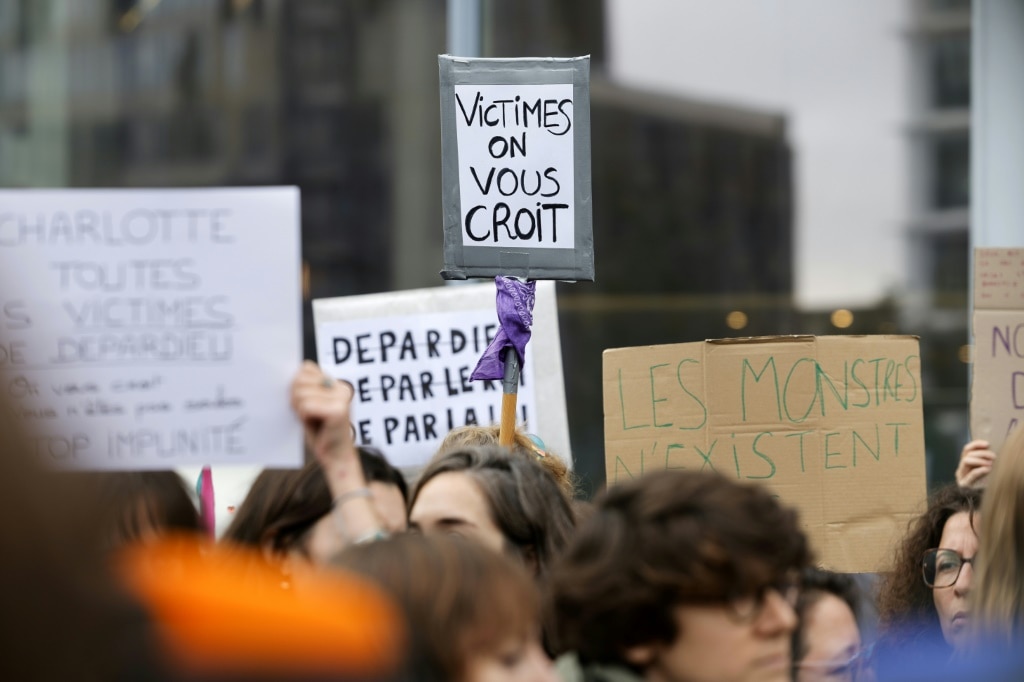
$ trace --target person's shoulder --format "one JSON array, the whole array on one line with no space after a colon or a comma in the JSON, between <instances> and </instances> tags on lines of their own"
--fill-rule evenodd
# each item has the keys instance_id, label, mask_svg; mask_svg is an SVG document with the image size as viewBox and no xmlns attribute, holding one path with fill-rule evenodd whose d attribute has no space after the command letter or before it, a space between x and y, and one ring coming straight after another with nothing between
<instances>
[{"instance_id":1,"label":"person's shoulder","mask_svg":"<svg viewBox=\"0 0 1024 682\"><path fill-rule=\"evenodd\" d=\"M556 673L561 682L642 682L642 678L624 667L591 664L585 665L581 664L577 656L573 653L568 653L559 657L555 663Z\"/></svg>"},{"instance_id":2,"label":"person's shoulder","mask_svg":"<svg viewBox=\"0 0 1024 682\"><path fill-rule=\"evenodd\" d=\"M987 682L1018 682L1024 679L1024 652L1020 647L980 646L975 650L964 653L955 653L942 643L922 636L906 642L884 637L875 645L872 658L876 682L961 682L965 680L983 680Z\"/></svg>"}]
</instances>

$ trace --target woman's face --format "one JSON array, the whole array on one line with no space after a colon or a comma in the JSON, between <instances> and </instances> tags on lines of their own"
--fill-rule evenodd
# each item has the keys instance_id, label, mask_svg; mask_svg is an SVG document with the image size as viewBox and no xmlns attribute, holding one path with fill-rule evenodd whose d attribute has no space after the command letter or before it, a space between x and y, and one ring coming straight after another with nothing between
<instances>
[{"instance_id":1,"label":"woman's face","mask_svg":"<svg viewBox=\"0 0 1024 682\"><path fill-rule=\"evenodd\" d=\"M539 640L535 637L527 640L520 638L510 638L492 653L473 655L468 662L464 682L558 682L552 664L542 649Z\"/></svg>"},{"instance_id":2,"label":"woman's face","mask_svg":"<svg viewBox=\"0 0 1024 682\"><path fill-rule=\"evenodd\" d=\"M670 645L646 646L627 651L627 658L644 669L644 679L653 682L790 682L791 668L791 635L797 624L796 615L791 605L777 592L773 590L767 593L763 607L750 621L739 621L727 605L685 605L676 607L675 614L679 635Z\"/></svg>"},{"instance_id":3,"label":"woman's face","mask_svg":"<svg viewBox=\"0 0 1024 682\"><path fill-rule=\"evenodd\" d=\"M969 619L968 597L973 576L973 564L964 564L956 581L952 586L943 588L933 588L933 599L944 638L955 649L962 647L968 637ZM950 517L945 523L939 544L940 548L954 550L965 559L973 559L977 553L978 539L972 527L970 515L966 512L958 512Z\"/></svg>"},{"instance_id":4,"label":"woman's face","mask_svg":"<svg viewBox=\"0 0 1024 682\"><path fill-rule=\"evenodd\" d=\"M805 653L796 672L796 682L840 681L853 679L853 671L850 663L861 649L861 639L855 616L845 601L830 593L825 593L810 605L804 614L803 635L803 648Z\"/></svg>"},{"instance_id":5,"label":"woman's face","mask_svg":"<svg viewBox=\"0 0 1024 682\"><path fill-rule=\"evenodd\" d=\"M409 519L410 529L426 533L442 532L466 536L498 552L503 552L506 545L505 537L493 519L488 501L483 492L470 476L461 472L444 472L432 478L422 486L410 512Z\"/></svg>"}]
</instances>

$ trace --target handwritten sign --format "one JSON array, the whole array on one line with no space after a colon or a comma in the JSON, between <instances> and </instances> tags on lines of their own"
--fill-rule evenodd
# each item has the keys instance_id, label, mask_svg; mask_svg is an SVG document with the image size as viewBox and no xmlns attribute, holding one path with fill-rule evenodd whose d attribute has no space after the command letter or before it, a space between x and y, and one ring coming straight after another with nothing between
<instances>
[{"instance_id":1,"label":"handwritten sign","mask_svg":"<svg viewBox=\"0 0 1024 682\"><path fill-rule=\"evenodd\" d=\"M907 521L918 513L926 493L921 389L917 338L910 337L795 337L728 340L608 350L604 354L604 401L607 479L610 485L659 469L714 471L739 480L766 484L799 512L819 560L832 569L857 573L885 569L895 540L905 531Z\"/></svg>"},{"instance_id":2,"label":"handwritten sign","mask_svg":"<svg viewBox=\"0 0 1024 682\"><path fill-rule=\"evenodd\" d=\"M975 250L973 331L974 341L974 358L971 389L971 430L973 438L987 440L993 448L998 449L1010 431L1018 426L1024 414L1024 248L979 248Z\"/></svg>"},{"instance_id":3,"label":"handwritten sign","mask_svg":"<svg viewBox=\"0 0 1024 682\"><path fill-rule=\"evenodd\" d=\"M0 361L9 393L39 432L34 451L44 461L73 468L112 469L159 469L215 463L297 465L301 462L301 432L287 402L289 384L301 358L298 193L294 188L206 190L58 190L0 191Z\"/></svg>"},{"instance_id":4,"label":"handwritten sign","mask_svg":"<svg viewBox=\"0 0 1024 682\"><path fill-rule=\"evenodd\" d=\"M500 420L502 387L498 381L470 381L469 377L484 349L498 331L493 284L482 284L318 300L313 301L319 363L327 374L350 381L355 389L353 419L359 443L379 447L397 466L412 467L426 464L450 429L468 424L490 425ZM517 420L539 435L557 455L570 457L553 282L541 282L537 288L533 337L526 350L526 362L518 395Z\"/></svg>"},{"instance_id":5,"label":"handwritten sign","mask_svg":"<svg viewBox=\"0 0 1024 682\"><path fill-rule=\"evenodd\" d=\"M457 278L514 275L534 279L593 279L592 223L590 205L589 111L589 60L468 60L441 56L443 181L445 195L445 278Z\"/></svg>"}]
</instances>

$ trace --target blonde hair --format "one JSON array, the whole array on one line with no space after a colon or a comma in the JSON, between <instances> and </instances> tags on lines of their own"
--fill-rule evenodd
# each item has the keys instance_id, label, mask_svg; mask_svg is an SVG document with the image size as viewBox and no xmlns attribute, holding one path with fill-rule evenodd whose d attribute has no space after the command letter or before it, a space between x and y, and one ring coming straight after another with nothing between
<instances>
[{"instance_id":1,"label":"blonde hair","mask_svg":"<svg viewBox=\"0 0 1024 682\"><path fill-rule=\"evenodd\" d=\"M567 498L572 500L576 491L575 477L561 458L537 446L528 434L517 428L514 434L512 447L508 448L515 454L536 460L545 471L553 478ZM468 425L452 429L442 442L432 461L436 461L449 452L470 447L489 445L498 445L500 428L497 424L488 426Z\"/></svg>"},{"instance_id":2,"label":"blonde hair","mask_svg":"<svg viewBox=\"0 0 1024 682\"><path fill-rule=\"evenodd\" d=\"M1024 634L1024 429L1017 428L1003 445L989 478L982 504L979 528L979 545L972 595L972 614L978 633L1009 644L1010 639Z\"/></svg>"}]
</instances>

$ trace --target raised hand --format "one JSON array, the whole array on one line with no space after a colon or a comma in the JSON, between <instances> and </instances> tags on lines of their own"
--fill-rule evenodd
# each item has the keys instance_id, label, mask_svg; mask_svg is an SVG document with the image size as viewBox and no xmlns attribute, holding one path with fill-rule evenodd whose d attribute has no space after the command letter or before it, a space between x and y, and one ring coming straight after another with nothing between
<instances>
[{"instance_id":1,"label":"raised hand","mask_svg":"<svg viewBox=\"0 0 1024 682\"><path fill-rule=\"evenodd\" d=\"M980 440L973 440L965 445L962 450L959 464L955 473L956 483L963 487L984 487L986 477L991 471L997 454L989 449L990 445L988 441Z\"/></svg>"}]
</instances>

